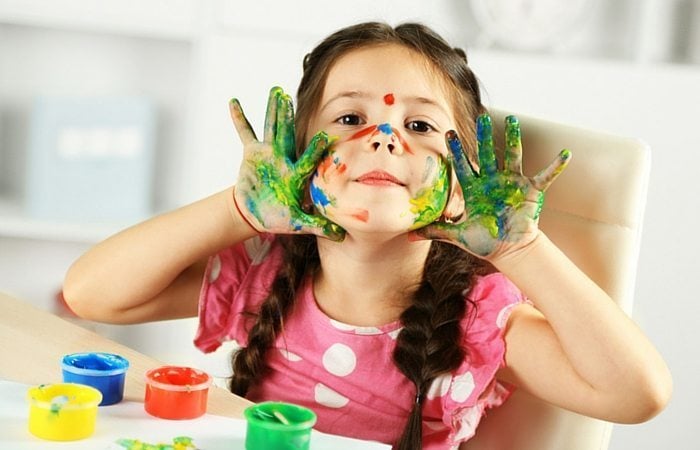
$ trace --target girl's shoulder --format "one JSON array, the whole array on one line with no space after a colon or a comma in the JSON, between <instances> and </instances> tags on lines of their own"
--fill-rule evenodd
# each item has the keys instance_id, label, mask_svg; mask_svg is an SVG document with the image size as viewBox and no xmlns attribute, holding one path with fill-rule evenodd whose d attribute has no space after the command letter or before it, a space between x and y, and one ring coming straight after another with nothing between
<instances>
[{"instance_id":1,"label":"girl's shoulder","mask_svg":"<svg viewBox=\"0 0 700 450\"><path fill-rule=\"evenodd\" d=\"M203 277L199 300L199 327L194 344L203 351L208 352L215 350L223 341L235 339L242 343L241 336L236 335L247 326L247 312L256 310L268 294L282 261L282 247L274 235L262 234L222 250L210 257Z\"/></svg>"},{"instance_id":2,"label":"girl's shoulder","mask_svg":"<svg viewBox=\"0 0 700 450\"><path fill-rule=\"evenodd\" d=\"M519 304L529 302L524 295L506 276L499 272L495 272L487 275L475 277L472 287L466 297L468 304L468 312L465 317L467 330L472 329L503 329L513 308Z\"/></svg>"}]
</instances>

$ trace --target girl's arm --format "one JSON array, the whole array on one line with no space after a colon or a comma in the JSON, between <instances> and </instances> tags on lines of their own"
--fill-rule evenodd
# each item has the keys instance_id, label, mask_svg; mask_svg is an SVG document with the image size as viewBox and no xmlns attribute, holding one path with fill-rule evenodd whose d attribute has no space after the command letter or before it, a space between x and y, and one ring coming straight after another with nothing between
<instances>
[{"instance_id":1,"label":"girl's arm","mask_svg":"<svg viewBox=\"0 0 700 450\"><path fill-rule=\"evenodd\" d=\"M505 334L507 367L498 374L499 378L512 383L544 400L579 413L618 423L635 423L648 420L662 410L670 398L672 387L671 375L663 359L637 326L608 296L564 255L544 234L540 233L534 241L520 251L492 260L494 266L512 280L534 304L538 310L526 305L517 308L510 317Z\"/></svg>"},{"instance_id":2,"label":"girl's arm","mask_svg":"<svg viewBox=\"0 0 700 450\"><path fill-rule=\"evenodd\" d=\"M234 205L232 189L230 188L192 204L156 217L127 229L94 246L71 266L65 278L63 290L66 301L75 314L88 319L114 323L132 323L196 316L198 298L207 257L222 249L255 235L256 231L245 222Z\"/></svg>"}]
</instances>

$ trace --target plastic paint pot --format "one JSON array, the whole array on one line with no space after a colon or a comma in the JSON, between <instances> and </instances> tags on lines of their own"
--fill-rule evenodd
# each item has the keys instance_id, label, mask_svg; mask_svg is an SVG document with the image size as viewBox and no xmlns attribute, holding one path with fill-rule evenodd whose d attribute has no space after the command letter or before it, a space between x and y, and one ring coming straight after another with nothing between
<instances>
[{"instance_id":1,"label":"plastic paint pot","mask_svg":"<svg viewBox=\"0 0 700 450\"><path fill-rule=\"evenodd\" d=\"M244 410L244 415L247 421L247 428L245 446L247 450L269 449L284 450L305 450L309 448L312 427L316 424L317 415L310 409L297 405L281 402L264 402L249 407Z\"/></svg>"},{"instance_id":2,"label":"plastic paint pot","mask_svg":"<svg viewBox=\"0 0 700 450\"><path fill-rule=\"evenodd\" d=\"M94 433L96 421L98 406L102 399L102 395L99 390L85 385L69 383L49 384L29 388L27 398L30 405L29 418L29 431L34 435L43 439L59 441L79 440L90 436Z\"/></svg>"},{"instance_id":3,"label":"plastic paint pot","mask_svg":"<svg viewBox=\"0 0 700 450\"><path fill-rule=\"evenodd\" d=\"M78 353L65 355L62 360L63 381L67 383L77 383L91 386L99 390L104 397L100 406L110 405L120 402L123 398L126 372L129 366L128 360L116 354L96 352Z\"/></svg>"},{"instance_id":4,"label":"plastic paint pot","mask_svg":"<svg viewBox=\"0 0 700 450\"><path fill-rule=\"evenodd\" d=\"M205 372L188 367L172 366L163 366L146 372L146 384L144 408L150 415L166 419L191 419L199 417L206 412L208 391L212 381L211 377Z\"/></svg>"}]
</instances>

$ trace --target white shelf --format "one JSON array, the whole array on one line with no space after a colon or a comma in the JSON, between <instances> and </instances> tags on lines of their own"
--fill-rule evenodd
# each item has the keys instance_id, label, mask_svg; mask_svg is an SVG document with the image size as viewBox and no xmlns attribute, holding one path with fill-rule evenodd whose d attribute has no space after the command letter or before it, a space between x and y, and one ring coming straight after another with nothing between
<instances>
[{"instance_id":1,"label":"white shelf","mask_svg":"<svg viewBox=\"0 0 700 450\"><path fill-rule=\"evenodd\" d=\"M33 218L26 215L19 204L5 199L0 199L0 238L30 239L62 242L93 243L104 239L129 225L125 223L84 223L39 219Z\"/></svg>"}]
</instances>

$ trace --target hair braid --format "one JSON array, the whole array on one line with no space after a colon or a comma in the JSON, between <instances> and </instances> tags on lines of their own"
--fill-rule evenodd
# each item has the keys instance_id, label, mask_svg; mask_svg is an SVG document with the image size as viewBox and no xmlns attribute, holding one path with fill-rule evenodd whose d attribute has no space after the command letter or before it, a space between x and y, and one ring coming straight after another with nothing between
<instances>
[{"instance_id":1,"label":"hair braid","mask_svg":"<svg viewBox=\"0 0 700 450\"><path fill-rule=\"evenodd\" d=\"M313 236L277 236L285 249L283 262L271 287L270 293L261 306L259 312L250 314L258 316L249 333L247 346L240 349L232 356L233 375L230 381L230 390L237 395L245 396L253 382L259 379L264 375L266 368L265 357L283 327L284 317L294 303L296 291L306 275L315 271L319 265L318 251Z\"/></svg>"},{"instance_id":2,"label":"hair braid","mask_svg":"<svg viewBox=\"0 0 700 450\"><path fill-rule=\"evenodd\" d=\"M439 375L457 368L465 356L465 349L460 345L461 339L460 321L465 315L467 307L464 292L470 288L473 274L481 271L482 264L474 257L449 244L436 241L432 243L423 274L423 280L413 296L413 304L405 310L401 316L403 328L398 337L393 356L395 364L401 371L416 387L416 397L404 431L397 445L398 450L420 449L422 441L422 407L424 399L431 382Z\"/></svg>"}]
</instances>

